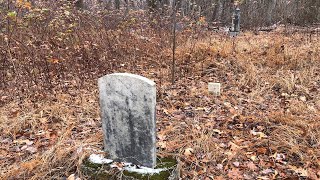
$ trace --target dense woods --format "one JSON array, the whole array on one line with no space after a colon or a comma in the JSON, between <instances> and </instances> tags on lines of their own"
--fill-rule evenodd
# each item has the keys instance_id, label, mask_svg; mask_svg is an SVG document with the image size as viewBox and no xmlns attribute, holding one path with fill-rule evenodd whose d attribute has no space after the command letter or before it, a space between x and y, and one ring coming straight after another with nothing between
<instances>
[{"instance_id":1,"label":"dense woods","mask_svg":"<svg viewBox=\"0 0 320 180\"><path fill-rule=\"evenodd\" d=\"M103 146L103 138L98 96L97 79L107 74L118 72L126 72L141 75L156 82L157 96L156 118L157 126L157 156L162 157L175 157L182 179L319 179L320 173L320 0L146 0L0 0L0 179L90 179L90 175L83 169L83 164L91 153L101 153ZM229 33L235 8L240 8L240 33L236 36ZM212 82L221 83L221 96L214 96L208 92L208 84ZM122 175L122 171L113 170L116 175Z\"/></svg>"},{"instance_id":2,"label":"dense woods","mask_svg":"<svg viewBox=\"0 0 320 180\"><path fill-rule=\"evenodd\" d=\"M168 9L172 9L174 2L175 6L183 16L190 16L195 18L203 15L209 22L213 22L225 25L230 22L230 18L233 12L234 6L239 6L242 11L243 26L248 28L266 25L272 25L278 23L285 23L299 25L307 25L318 22L320 18L320 1L300 0L242 0L238 1L232 0L157 0L137 1L123 0L125 1L116 0L112 1L106 0L97 1L102 4L102 6L109 9L112 8L118 9L122 8L137 9L144 9L148 8L152 11L161 12ZM97 3L90 0L81 0L82 7L90 8L93 4Z\"/></svg>"}]
</instances>

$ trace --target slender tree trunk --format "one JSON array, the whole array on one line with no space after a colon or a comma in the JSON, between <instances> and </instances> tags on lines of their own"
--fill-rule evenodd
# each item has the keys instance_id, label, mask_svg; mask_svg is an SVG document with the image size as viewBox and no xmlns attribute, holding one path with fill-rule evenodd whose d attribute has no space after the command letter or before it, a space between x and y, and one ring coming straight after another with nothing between
<instances>
[{"instance_id":1,"label":"slender tree trunk","mask_svg":"<svg viewBox=\"0 0 320 180\"><path fill-rule=\"evenodd\" d=\"M267 7L267 11L266 16L267 14L266 20L267 18L267 24L270 25L274 22L272 22L273 12L276 6L276 2L278 1L274 0L268 0Z\"/></svg>"},{"instance_id":2,"label":"slender tree trunk","mask_svg":"<svg viewBox=\"0 0 320 180\"><path fill-rule=\"evenodd\" d=\"M219 22L221 21L221 18L223 10L223 1L222 0L218 0L217 3L216 7L215 20Z\"/></svg>"},{"instance_id":3,"label":"slender tree trunk","mask_svg":"<svg viewBox=\"0 0 320 180\"><path fill-rule=\"evenodd\" d=\"M147 0L147 5L149 9L151 12L156 10L157 6L156 0Z\"/></svg>"},{"instance_id":4,"label":"slender tree trunk","mask_svg":"<svg viewBox=\"0 0 320 180\"><path fill-rule=\"evenodd\" d=\"M175 82L175 58L176 42L176 17L177 7L176 0L173 0L173 36L172 53L173 56L172 57L171 78L172 84L176 83Z\"/></svg>"},{"instance_id":5,"label":"slender tree trunk","mask_svg":"<svg viewBox=\"0 0 320 180\"><path fill-rule=\"evenodd\" d=\"M114 0L114 4L116 9L120 9L120 0Z\"/></svg>"},{"instance_id":6,"label":"slender tree trunk","mask_svg":"<svg viewBox=\"0 0 320 180\"><path fill-rule=\"evenodd\" d=\"M84 7L84 3L83 0L77 0L76 2L76 6L80 8L83 8Z\"/></svg>"}]
</instances>

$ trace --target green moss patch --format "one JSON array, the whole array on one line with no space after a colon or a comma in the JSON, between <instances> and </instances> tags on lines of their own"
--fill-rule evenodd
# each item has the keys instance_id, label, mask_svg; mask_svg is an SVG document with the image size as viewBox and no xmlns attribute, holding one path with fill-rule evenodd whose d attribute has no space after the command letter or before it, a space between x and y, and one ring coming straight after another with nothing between
<instances>
[{"instance_id":1,"label":"green moss patch","mask_svg":"<svg viewBox=\"0 0 320 180\"><path fill-rule=\"evenodd\" d=\"M83 163L82 168L82 172L84 176L85 176L89 179L99 180L112 179L133 180L137 179L138 180L164 180L168 179L172 180L178 178L177 167L177 162L174 158L168 157L164 157L166 158L158 158L157 161L156 169L167 169L157 174L140 174L135 172L131 172L124 170L119 170L115 168L110 168L110 164L97 164L90 162L87 158Z\"/></svg>"}]
</instances>

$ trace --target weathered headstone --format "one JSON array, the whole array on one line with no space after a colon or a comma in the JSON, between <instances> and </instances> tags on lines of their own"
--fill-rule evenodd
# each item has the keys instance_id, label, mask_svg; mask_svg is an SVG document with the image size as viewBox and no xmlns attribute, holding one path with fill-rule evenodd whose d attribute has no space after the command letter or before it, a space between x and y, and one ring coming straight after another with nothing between
<instances>
[{"instance_id":1,"label":"weathered headstone","mask_svg":"<svg viewBox=\"0 0 320 180\"><path fill-rule=\"evenodd\" d=\"M241 9L237 8L234 11L234 12L232 16L232 25L230 29L230 33L229 31L230 36L234 37L238 35L240 32L240 10Z\"/></svg>"},{"instance_id":2,"label":"weathered headstone","mask_svg":"<svg viewBox=\"0 0 320 180\"><path fill-rule=\"evenodd\" d=\"M233 26L234 24L234 31L236 32L240 32L240 9L238 8L236 8L234 14L234 21Z\"/></svg>"},{"instance_id":3,"label":"weathered headstone","mask_svg":"<svg viewBox=\"0 0 320 180\"><path fill-rule=\"evenodd\" d=\"M99 78L98 83L100 95L100 104L102 120L102 124L104 135L104 143L105 149L109 154L111 159L134 163L135 164L153 168L156 164L156 122L155 118L156 96L156 87L154 82L144 77L137 75L125 73L115 73Z\"/></svg>"}]
</instances>

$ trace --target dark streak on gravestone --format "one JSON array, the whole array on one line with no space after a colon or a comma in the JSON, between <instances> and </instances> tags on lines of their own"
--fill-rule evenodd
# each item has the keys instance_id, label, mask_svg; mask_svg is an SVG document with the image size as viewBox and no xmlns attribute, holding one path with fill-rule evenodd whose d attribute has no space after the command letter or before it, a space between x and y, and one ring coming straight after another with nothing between
<instances>
[{"instance_id":1,"label":"dark streak on gravestone","mask_svg":"<svg viewBox=\"0 0 320 180\"><path fill-rule=\"evenodd\" d=\"M105 149L109 154L111 159L129 162L149 167L154 167L156 163L156 127L155 117L156 95L156 88L154 82L141 76L125 73L115 73L99 78L98 82L100 94L100 104L104 136L104 143Z\"/></svg>"}]
</instances>

